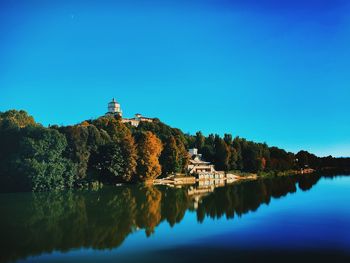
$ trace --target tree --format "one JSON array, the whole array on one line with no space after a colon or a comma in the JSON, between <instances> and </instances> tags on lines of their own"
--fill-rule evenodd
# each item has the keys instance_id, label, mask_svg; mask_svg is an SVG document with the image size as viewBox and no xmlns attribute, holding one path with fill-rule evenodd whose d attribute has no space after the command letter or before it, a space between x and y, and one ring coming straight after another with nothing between
<instances>
[{"instance_id":1,"label":"tree","mask_svg":"<svg viewBox=\"0 0 350 263\"><path fill-rule=\"evenodd\" d=\"M77 164L77 177L81 179L85 177L90 156L91 149L88 148L87 141L89 136L88 132L88 128L78 125L74 126L70 126L59 128L58 130L65 135L67 140L68 146L65 153L65 156L70 159Z\"/></svg>"},{"instance_id":2,"label":"tree","mask_svg":"<svg viewBox=\"0 0 350 263\"><path fill-rule=\"evenodd\" d=\"M77 164L77 176L78 180L87 178L89 161L91 153L98 151L97 150L100 146L105 144L111 142L111 138L105 131L101 129L97 129L94 125L90 124L88 125L85 120L84 125L79 125L63 127L58 128L59 131L66 136L67 141L68 145L64 153L65 157L70 159Z\"/></svg>"},{"instance_id":3,"label":"tree","mask_svg":"<svg viewBox=\"0 0 350 263\"><path fill-rule=\"evenodd\" d=\"M318 168L321 162L319 158L317 156L306 151L300 151L296 154L295 158L296 157L298 161L298 166L301 168L305 168L303 167L308 166L314 168Z\"/></svg>"},{"instance_id":4,"label":"tree","mask_svg":"<svg viewBox=\"0 0 350 263\"><path fill-rule=\"evenodd\" d=\"M183 143L178 139L177 139L173 136L169 136L165 142L163 151L162 152L159 160L162 167L162 174L165 175L172 173L176 173L183 172L188 163L188 154Z\"/></svg>"},{"instance_id":5,"label":"tree","mask_svg":"<svg viewBox=\"0 0 350 263\"><path fill-rule=\"evenodd\" d=\"M285 150L277 148L278 147L271 147L269 148L271 161L270 162L270 169L274 171L280 171L292 169L294 168L294 161L295 159L294 154L286 152Z\"/></svg>"},{"instance_id":6,"label":"tree","mask_svg":"<svg viewBox=\"0 0 350 263\"><path fill-rule=\"evenodd\" d=\"M19 111L15 110L11 110L4 112L5 113L0 112L0 120L1 126L9 126L9 123L20 128L23 128L30 125L36 125L36 124L33 117L29 115L28 114L28 113L22 110Z\"/></svg>"},{"instance_id":7,"label":"tree","mask_svg":"<svg viewBox=\"0 0 350 263\"><path fill-rule=\"evenodd\" d=\"M229 170L234 170L238 169L238 164L237 164L239 156L238 157L238 153L237 151L232 145L229 149L230 153L230 156L228 164L229 168Z\"/></svg>"},{"instance_id":8,"label":"tree","mask_svg":"<svg viewBox=\"0 0 350 263\"><path fill-rule=\"evenodd\" d=\"M233 142L232 135L230 134L224 134L224 139L225 143L229 146L231 146L232 142Z\"/></svg>"},{"instance_id":9,"label":"tree","mask_svg":"<svg viewBox=\"0 0 350 263\"><path fill-rule=\"evenodd\" d=\"M243 159L242 155L241 140L239 137L235 137L232 144L234 150L235 150L237 157L234 158L236 158L236 162L235 169L242 170L243 168ZM231 158L233 158L232 156Z\"/></svg>"},{"instance_id":10,"label":"tree","mask_svg":"<svg viewBox=\"0 0 350 263\"><path fill-rule=\"evenodd\" d=\"M129 179L125 177L125 160L122 155L120 146L111 142L107 144L101 145L98 149L98 151L93 154L91 158L91 163L92 167L96 169L99 174L100 172L100 179L105 182L114 183L120 181L126 181Z\"/></svg>"},{"instance_id":11,"label":"tree","mask_svg":"<svg viewBox=\"0 0 350 263\"><path fill-rule=\"evenodd\" d=\"M196 148L200 151L201 151L203 147L205 142L205 138L199 130L197 133L196 131L195 140L195 148Z\"/></svg>"},{"instance_id":12,"label":"tree","mask_svg":"<svg viewBox=\"0 0 350 263\"><path fill-rule=\"evenodd\" d=\"M162 169L162 174L164 175L168 175L168 174L177 172L181 169L179 161L179 156L178 149L177 147L175 138L171 135L166 141L164 145L164 148L160 156L159 162L160 162Z\"/></svg>"},{"instance_id":13,"label":"tree","mask_svg":"<svg viewBox=\"0 0 350 263\"><path fill-rule=\"evenodd\" d=\"M157 177L161 174L161 166L158 159L159 159L163 146L159 138L151 132L147 131L148 132L143 132L138 135L137 146L138 155L137 170L137 178L142 181L153 179Z\"/></svg>"},{"instance_id":14,"label":"tree","mask_svg":"<svg viewBox=\"0 0 350 263\"><path fill-rule=\"evenodd\" d=\"M215 150L213 146L209 145L205 145L202 149L201 153L203 157L204 160L208 162L213 162L215 157Z\"/></svg>"},{"instance_id":15,"label":"tree","mask_svg":"<svg viewBox=\"0 0 350 263\"><path fill-rule=\"evenodd\" d=\"M111 116L112 117L102 117L92 122L97 127L106 131L109 135L114 143L117 143L120 147L121 154L125 161L124 166L124 180L128 181L132 180L136 172L137 160L137 151L134 139L129 128L122 122L119 116L115 117Z\"/></svg>"},{"instance_id":16,"label":"tree","mask_svg":"<svg viewBox=\"0 0 350 263\"><path fill-rule=\"evenodd\" d=\"M22 136L20 142L20 150L16 159L16 163L18 168L17 174L20 178L23 187L28 190L37 191L44 191L71 188L75 180L76 168L74 164L69 160L61 156L67 145L65 137L56 130L39 127L28 126L22 130Z\"/></svg>"},{"instance_id":17,"label":"tree","mask_svg":"<svg viewBox=\"0 0 350 263\"><path fill-rule=\"evenodd\" d=\"M215 137L215 155L214 160L215 168L218 170L224 171L228 171L229 167L230 154L229 149L224 140L222 139L217 135Z\"/></svg>"},{"instance_id":18,"label":"tree","mask_svg":"<svg viewBox=\"0 0 350 263\"><path fill-rule=\"evenodd\" d=\"M195 136L193 136L188 133L184 134L186 148L191 149L191 148L195 148L196 147Z\"/></svg>"},{"instance_id":19,"label":"tree","mask_svg":"<svg viewBox=\"0 0 350 263\"><path fill-rule=\"evenodd\" d=\"M134 139L131 134L129 130L128 132L125 133L123 137L120 141L120 148L122 157L124 160L123 173L124 173L123 177L125 181L131 181L135 175L136 171L137 163L137 150L136 145Z\"/></svg>"},{"instance_id":20,"label":"tree","mask_svg":"<svg viewBox=\"0 0 350 263\"><path fill-rule=\"evenodd\" d=\"M189 155L185 145L185 142L178 136L176 136L175 139L177 144L178 154L178 166L179 170L175 172L185 172L187 168L187 166L189 162Z\"/></svg>"},{"instance_id":21,"label":"tree","mask_svg":"<svg viewBox=\"0 0 350 263\"><path fill-rule=\"evenodd\" d=\"M161 141L164 146L162 153L159 160L162 167L162 174L164 175L175 172L183 172L188 162L188 155L186 147L195 147L195 138L192 136L183 134L181 130L171 127L163 123L158 120L154 120L153 122L141 122L137 128L138 129L133 129L136 138L140 132L144 132L149 131L156 135Z\"/></svg>"},{"instance_id":22,"label":"tree","mask_svg":"<svg viewBox=\"0 0 350 263\"><path fill-rule=\"evenodd\" d=\"M29 126L41 126L36 124L33 117L28 115L25 111L10 110L5 112L0 112L0 179L3 179L1 185L6 182L9 183L14 179L10 176L16 172L11 169L13 168L16 169L18 168L12 164L18 152L20 147L19 143L21 136L20 132L22 128Z\"/></svg>"},{"instance_id":23,"label":"tree","mask_svg":"<svg viewBox=\"0 0 350 263\"><path fill-rule=\"evenodd\" d=\"M261 168L261 161L258 146L252 142L249 142L245 140L244 139L241 143L242 154L243 160L243 170L249 172L257 172L262 169Z\"/></svg>"}]
</instances>

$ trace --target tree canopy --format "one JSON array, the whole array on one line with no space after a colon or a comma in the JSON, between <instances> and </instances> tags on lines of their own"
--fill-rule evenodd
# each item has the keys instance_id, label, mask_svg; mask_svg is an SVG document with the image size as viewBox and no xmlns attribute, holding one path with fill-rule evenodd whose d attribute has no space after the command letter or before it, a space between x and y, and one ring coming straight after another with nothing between
<instances>
[{"instance_id":1,"label":"tree canopy","mask_svg":"<svg viewBox=\"0 0 350 263\"><path fill-rule=\"evenodd\" d=\"M176 173L186 173L189 160L188 149L195 147L206 161L212 162L217 170L226 171L237 170L254 173L276 171L284 171L309 167L316 169L350 169L350 158L319 157L306 151L301 151L295 154L276 147L270 147L265 143L256 143L227 133L223 137L213 134L205 136L199 131L194 135L185 134L179 129L170 127L159 120L151 122L141 122L138 127L123 123L119 116L105 116L91 120L86 120L78 124L69 126L53 126L45 127L35 122L34 118L23 111L10 110L6 112L0 112L0 191L43 191L64 189L83 186L90 186L99 183L113 184L121 182L136 182L150 180L158 177Z\"/></svg>"}]
</instances>

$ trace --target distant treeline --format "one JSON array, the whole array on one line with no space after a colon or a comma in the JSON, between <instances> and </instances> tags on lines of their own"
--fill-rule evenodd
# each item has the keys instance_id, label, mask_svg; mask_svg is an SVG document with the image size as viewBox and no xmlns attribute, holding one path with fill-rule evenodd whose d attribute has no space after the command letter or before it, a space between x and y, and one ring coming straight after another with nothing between
<instances>
[{"instance_id":1,"label":"distant treeline","mask_svg":"<svg viewBox=\"0 0 350 263\"><path fill-rule=\"evenodd\" d=\"M0 114L0 191L42 191L64 189L85 186L94 186L102 183L113 184L121 182L135 182L144 181L173 173L185 173L189 159L187 152L189 148L198 148L204 159L213 163L216 169L224 171L237 170L257 173L293 170L303 168L307 166L317 169L324 168L338 168L345 169L350 167L350 158L319 158L314 155L304 151L294 154L275 147L269 147L264 143L256 143L227 134L222 138L218 135L210 135L206 137L199 132L194 135L185 134L180 130L169 126L157 120L153 122L143 122L137 127L122 123L121 118L111 116L85 121L73 126L57 126L43 127L24 111L11 110Z\"/></svg>"}]
</instances>

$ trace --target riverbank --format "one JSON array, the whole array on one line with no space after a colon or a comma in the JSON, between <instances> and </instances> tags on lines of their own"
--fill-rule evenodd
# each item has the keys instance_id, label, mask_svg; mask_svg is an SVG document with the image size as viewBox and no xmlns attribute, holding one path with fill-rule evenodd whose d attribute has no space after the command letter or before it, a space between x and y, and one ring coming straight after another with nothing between
<instances>
[{"instance_id":1,"label":"riverbank","mask_svg":"<svg viewBox=\"0 0 350 263\"><path fill-rule=\"evenodd\" d=\"M226 173L222 172L222 176L218 177L213 176L211 177L204 178L198 175L194 176L188 176L184 174L171 175L165 178L151 180L145 184L174 186L191 185L198 184L199 186L222 185L229 184L241 181L250 180L256 180L260 178L273 177L287 176L294 175L311 174L317 172L313 169L309 168L308 169L294 170L290 170L282 172L273 171L269 172L252 173L248 173L239 171L230 171Z\"/></svg>"},{"instance_id":2,"label":"riverbank","mask_svg":"<svg viewBox=\"0 0 350 263\"><path fill-rule=\"evenodd\" d=\"M164 185L173 186L192 185L197 184L200 186L205 185L203 186L218 185L222 185L234 183L239 181L250 180L255 180L259 177L255 174L251 174L247 176L242 176L234 174L225 174L225 176L221 178L214 178L198 179L197 177L193 176L170 176L166 178L152 180L154 181L150 182L154 185Z\"/></svg>"},{"instance_id":3,"label":"riverbank","mask_svg":"<svg viewBox=\"0 0 350 263\"><path fill-rule=\"evenodd\" d=\"M316 172L316 170L311 168L307 168L305 169L295 170L279 171L261 172L257 174L260 177L272 177L281 176L298 175L307 174L311 174Z\"/></svg>"}]
</instances>

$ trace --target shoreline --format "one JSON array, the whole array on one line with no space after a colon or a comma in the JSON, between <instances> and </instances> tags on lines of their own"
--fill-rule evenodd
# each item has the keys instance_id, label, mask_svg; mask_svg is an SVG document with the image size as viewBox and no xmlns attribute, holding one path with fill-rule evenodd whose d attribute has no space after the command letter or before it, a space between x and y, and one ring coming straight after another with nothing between
<instances>
[{"instance_id":1,"label":"shoreline","mask_svg":"<svg viewBox=\"0 0 350 263\"><path fill-rule=\"evenodd\" d=\"M193 185L197 184L200 186L210 186L212 185L217 186L221 186L226 184L230 184L238 182L243 181L257 180L260 177L256 174L253 174L248 176L244 176L234 175L230 174L230 176L218 179L217 178L199 179L193 176L175 177L171 178L155 179L145 184L160 185L165 185L174 187L177 186Z\"/></svg>"},{"instance_id":2,"label":"shoreline","mask_svg":"<svg viewBox=\"0 0 350 263\"><path fill-rule=\"evenodd\" d=\"M260 178L275 177L295 175L299 175L316 173L317 171L313 169L309 168L308 169L298 170L292 170L283 172L279 172L255 173L249 173L245 175L240 175L232 173L225 173L223 178L198 178L195 176L185 176L187 175L177 176L173 175L165 178L151 180L147 182L143 182L146 184L155 185L165 185L174 187L178 186L181 187L181 186L198 184L200 186L222 186L227 184L231 184L239 182L244 181L258 180Z\"/></svg>"}]
</instances>

